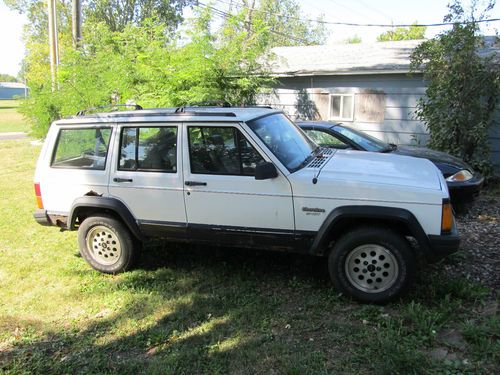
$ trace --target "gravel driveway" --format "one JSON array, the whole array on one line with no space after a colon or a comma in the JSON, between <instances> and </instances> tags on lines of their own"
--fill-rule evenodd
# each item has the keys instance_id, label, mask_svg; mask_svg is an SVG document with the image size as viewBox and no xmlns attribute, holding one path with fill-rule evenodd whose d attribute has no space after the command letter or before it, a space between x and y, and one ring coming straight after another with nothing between
<instances>
[{"instance_id":1,"label":"gravel driveway","mask_svg":"<svg viewBox=\"0 0 500 375\"><path fill-rule=\"evenodd\" d=\"M492 290L492 297L497 298L500 284L500 197L498 193L494 195L485 190L481 196L477 198L471 207L468 212L457 216L457 223L461 239L460 251L448 261L444 264L445 272L452 276L461 276L480 283L488 287Z\"/></svg>"}]
</instances>

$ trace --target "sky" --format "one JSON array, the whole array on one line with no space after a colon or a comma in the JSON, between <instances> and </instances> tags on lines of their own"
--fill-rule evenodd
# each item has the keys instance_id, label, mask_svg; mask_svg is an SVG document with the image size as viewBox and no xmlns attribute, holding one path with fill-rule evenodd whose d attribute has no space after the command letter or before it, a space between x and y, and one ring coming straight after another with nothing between
<instances>
[{"instance_id":1,"label":"sky","mask_svg":"<svg viewBox=\"0 0 500 375\"><path fill-rule=\"evenodd\" d=\"M316 18L323 13L325 21L359 23L394 24L410 24L416 21L423 24L432 23L440 23L447 12L446 6L449 0L360 0L296 0L301 6L303 10L303 18ZM20 64L24 55L24 45L22 39L23 26L26 22L26 18L16 12L10 11L0 0L0 44L1 48L0 57L0 73L6 73L16 76L20 69ZM342 42L355 35L360 36L363 42L374 42L377 36L389 28L340 26L329 26L330 35L327 43L335 43ZM481 30L484 35L495 35L500 28L500 21L487 25L482 23ZM430 38L443 31L446 27L427 28L426 37ZM227 9L227 3L231 0L213 0L214 7L221 9ZM497 4L489 14L489 18L500 18L500 5Z\"/></svg>"}]
</instances>

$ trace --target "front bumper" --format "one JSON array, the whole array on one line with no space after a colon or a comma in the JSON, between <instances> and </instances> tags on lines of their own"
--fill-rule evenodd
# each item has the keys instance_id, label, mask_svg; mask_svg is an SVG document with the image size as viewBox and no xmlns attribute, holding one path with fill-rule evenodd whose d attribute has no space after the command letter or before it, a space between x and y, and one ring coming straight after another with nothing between
<instances>
[{"instance_id":1,"label":"front bumper","mask_svg":"<svg viewBox=\"0 0 500 375\"><path fill-rule=\"evenodd\" d=\"M452 202L471 201L474 197L478 195L481 189L484 182L484 178L480 173L475 173L472 179L467 181L457 182L447 182L448 187L450 195Z\"/></svg>"},{"instance_id":2,"label":"front bumper","mask_svg":"<svg viewBox=\"0 0 500 375\"><path fill-rule=\"evenodd\" d=\"M47 214L46 210L42 209L36 209L33 215L34 218L37 223L44 226L49 226L53 225L48 215Z\"/></svg>"},{"instance_id":3,"label":"front bumper","mask_svg":"<svg viewBox=\"0 0 500 375\"><path fill-rule=\"evenodd\" d=\"M460 243L460 239L455 223L450 233L439 235L429 235L430 254L429 255L432 261L437 261L444 258L449 255L455 253L459 248Z\"/></svg>"}]
</instances>

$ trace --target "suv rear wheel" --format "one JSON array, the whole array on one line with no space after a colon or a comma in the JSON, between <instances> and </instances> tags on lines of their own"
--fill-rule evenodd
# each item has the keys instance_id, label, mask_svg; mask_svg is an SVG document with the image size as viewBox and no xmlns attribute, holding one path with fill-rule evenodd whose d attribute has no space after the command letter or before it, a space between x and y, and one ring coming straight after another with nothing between
<instances>
[{"instance_id":1,"label":"suv rear wheel","mask_svg":"<svg viewBox=\"0 0 500 375\"><path fill-rule=\"evenodd\" d=\"M328 260L328 265L330 276L336 287L342 292L362 302L381 303L386 303L406 292L413 279L415 272L415 257L407 240L401 235L385 228L370 228L366 227L354 230L341 237L333 247Z\"/></svg>"},{"instance_id":2,"label":"suv rear wheel","mask_svg":"<svg viewBox=\"0 0 500 375\"><path fill-rule=\"evenodd\" d=\"M84 220L78 230L78 241L81 255L93 268L101 272L113 274L125 271L132 265L135 253L134 244L129 230L119 221L114 217L104 216L92 216Z\"/></svg>"}]
</instances>

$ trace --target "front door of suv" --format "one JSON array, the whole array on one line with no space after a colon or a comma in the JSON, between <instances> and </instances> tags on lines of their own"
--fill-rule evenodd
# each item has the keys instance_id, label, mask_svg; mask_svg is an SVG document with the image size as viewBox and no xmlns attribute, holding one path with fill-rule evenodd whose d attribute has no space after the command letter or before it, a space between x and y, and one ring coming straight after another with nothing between
<instances>
[{"instance_id":1,"label":"front door of suv","mask_svg":"<svg viewBox=\"0 0 500 375\"><path fill-rule=\"evenodd\" d=\"M262 243L279 245L293 238L294 228L294 219L291 187L287 179L280 172L277 178L265 180L255 180L254 173L256 165L267 160L256 149L239 124L185 124L184 129L184 139L187 144L183 149L184 171L184 196L188 222L189 234L213 241L237 244L253 246Z\"/></svg>"}]
</instances>

